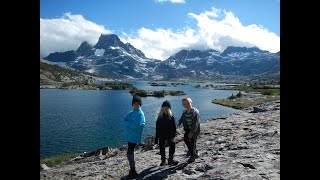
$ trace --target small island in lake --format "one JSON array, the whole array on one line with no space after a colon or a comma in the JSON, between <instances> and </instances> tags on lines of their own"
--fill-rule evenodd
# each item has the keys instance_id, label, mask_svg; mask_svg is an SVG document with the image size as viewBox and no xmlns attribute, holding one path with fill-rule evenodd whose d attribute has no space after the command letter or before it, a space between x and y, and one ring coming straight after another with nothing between
<instances>
[{"instance_id":1,"label":"small island in lake","mask_svg":"<svg viewBox=\"0 0 320 180\"><path fill-rule=\"evenodd\" d=\"M163 97L167 95L176 96L187 95L182 91L165 90L158 91L144 90L138 89L134 89L128 92L133 95L137 95L143 97L151 96L158 97Z\"/></svg>"},{"instance_id":2,"label":"small island in lake","mask_svg":"<svg viewBox=\"0 0 320 180\"><path fill-rule=\"evenodd\" d=\"M150 82L152 83L147 83L151 85L149 86L170 86L174 87L181 86L186 86L189 84L177 82L168 83L164 83Z\"/></svg>"},{"instance_id":3,"label":"small island in lake","mask_svg":"<svg viewBox=\"0 0 320 180\"><path fill-rule=\"evenodd\" d=\"M232 90L239 90L239 91L236 95L232 95L226 99L216 99L212 100L212 104L213 103L238 109L243 109L247 108L251 106L259 105L265 103L273 101L280 100L280 82L272 81L270 82L265 82L255 83L244 85L240 85L235 87L229 88Z\"/></svg>"},{"instance_id":4,"label":"small island in lake","mask_svg":"<svg viewBox=\"0 0 320 180\"><path fill-rule=\"evenodd\" d=\"M152 86L167 86L167 84L165 83L158 83L152 82L154 83L149 83L151 87Z\"/></svg>"}]
</instances>

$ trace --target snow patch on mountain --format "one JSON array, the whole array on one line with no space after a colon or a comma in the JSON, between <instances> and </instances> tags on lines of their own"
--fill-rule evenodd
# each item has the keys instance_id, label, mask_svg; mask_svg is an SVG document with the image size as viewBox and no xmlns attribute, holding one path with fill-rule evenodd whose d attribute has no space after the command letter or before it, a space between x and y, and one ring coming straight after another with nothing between
<instances>
[{"instance_id":1,"label":"snow patch on mountain","mask_svg":"<svg viewBox=\"0 0 320 180\"><path fill-rule=\"evenodd\" d=\"M94 73L95 72L95 68L91 68L87 70L85 71L89 73Z\"/></svg>"},{"instance_id":2,"label":"snow patch on mountain","mask_svg":"<svg viewBox=\"0 0 320 180\"><path fill-rule=\"evenodd\" d=\"M121 48L119 46L115 47L114 46L110 46L110 49L114 49L113 50Z\"/></svg>"},{"instance_id":3,"label":"snow patch on mountain","mask_svg":"<svg viewBox=\"0 0 320 180\"><path fill-rule=\"evenodd\" d=\"M236 53L231 53L227 55L230 57L242 57L250 55L251 54L247 52L243 53L235 52Z\"/></svg>"},{"instance_id":4,"label":"snow patch on mountain","mask_svg":"<svg viewBox=\"0 0 320 180\"><path fill-rule=\"evenodd\" d=\"M201 59L202 58L196 57L194 58L189 58L185 60L187 61L197 61Z\"/></svg>"},{"instance_id":5,"label":"snow patch on mountain","mask_svg":"<svg viewBox=\"0 0 320 180\"><path fill-rule=\"evenodd\" d=\"M180 63L178 68L183 69L184 68L188 68L184 65L183 65Z\"/></svg>"},{"instance_id":6,"label":"snow patch on mountain","mask_svg":"<svg viewBox=\"0 0 320 180\"><path fill-rule=\"evenodd\" d=\"M96 49L94 53L96 56L103 56L103 55L105 51L105 49Z\"/></svg>"}]
</instances>

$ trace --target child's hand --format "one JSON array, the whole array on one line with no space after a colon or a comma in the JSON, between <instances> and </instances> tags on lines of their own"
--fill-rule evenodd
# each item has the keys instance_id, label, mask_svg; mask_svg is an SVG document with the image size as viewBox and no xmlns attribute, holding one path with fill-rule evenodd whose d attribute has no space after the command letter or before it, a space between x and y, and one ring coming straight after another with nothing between
<instances>
[{"instance_id":1,"label":"child's hand","mask_svg":"<svg viewBox=\"0 0 320 180\"><path fill-rule=\"evenodd\" d=\"M188 134L188 138L191 139L193 135L191 132Z\"/></svg>"}]
</instances>

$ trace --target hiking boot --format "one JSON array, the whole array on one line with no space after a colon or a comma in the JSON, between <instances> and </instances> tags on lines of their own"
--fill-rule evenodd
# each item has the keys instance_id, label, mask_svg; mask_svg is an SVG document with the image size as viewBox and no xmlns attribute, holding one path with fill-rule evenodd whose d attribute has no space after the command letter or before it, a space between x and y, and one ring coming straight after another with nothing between
<instances>
[{"instance_id":1,"label":"hiking boot","mask_svg":"<svg viewBox=\"0 0 320 180\"><path fill-rule=\"evenodd\" d=\"M135 169L132 170L131 171L130 169L129 174L126 178L127 179L134 179L138 177L138 175Z\"/></svg>"},{"instance_id":2,"label":"hiking boot","mask_svg":"<svg viewBox=\"0 0 320 180\"><path fill-rule=\"evenodd\" d=\"M160 166L165 166L166 164L166 160L162 160L160 164Z\"/></svg>"},{"instance_id":3,"label":"hiking boot","mask_svg":"<svg viewBox=\"0 0 320 180\"><path fill-rule=\"evenodd\" d=\"M191 156L188 160L188 163L190 163L194 162L196 157L195 156Z\"/></svg>"},{"instance_id":4,"label":"hiking boot","mask_svg":"<svg viewBox=\"0 0 320 180\"><path fill-rule=\"evenodd\" d=\"M168 159L168 165L177 165L179 162L172 159Z\"/></svg>"}]
</instances>

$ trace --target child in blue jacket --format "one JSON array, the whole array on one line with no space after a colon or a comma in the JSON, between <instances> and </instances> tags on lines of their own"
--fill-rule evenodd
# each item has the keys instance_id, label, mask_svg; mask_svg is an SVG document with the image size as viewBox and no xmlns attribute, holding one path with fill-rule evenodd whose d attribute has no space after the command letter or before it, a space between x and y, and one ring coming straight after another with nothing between
<instances>
[{"instance_id":1,"label":"child in blue jacket","mask_svg":"<svg viewBox=\"0 0 320 180\"><path fill-rule=\"evenodd\" d=\"M130 168L129 174L126 179L133 179L137 177L138 175L135 168L134 151L135 148L138 143L141 143L141 139L142 133L145 123L145 117L143 112L141 108L142 103L141 101L141 97L134 95L132 101L133 110L130 111L124 119L125 125L126 136L128 144L127 155L128 160Z\"/></svg>"}]
</instances>

